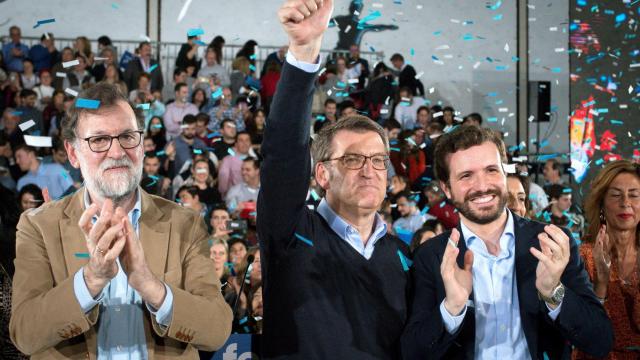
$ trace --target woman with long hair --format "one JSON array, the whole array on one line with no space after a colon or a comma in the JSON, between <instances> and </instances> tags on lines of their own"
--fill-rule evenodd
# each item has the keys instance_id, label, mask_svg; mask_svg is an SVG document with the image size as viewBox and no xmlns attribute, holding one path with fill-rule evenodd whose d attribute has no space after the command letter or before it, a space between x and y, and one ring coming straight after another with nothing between
<instances>
[{"instance_id":1,"label":"woman with long hair","mask_svg":"<svg viewBox=\"0 0 640 360\"><path fill-rule=\"evenodd\" d=\"M521 217L528 218L531 207L528 188L528 180L520 175L514 174L507 174L507 181L508 199L507 206L512 212Z\"/></svg>"},{"instance_id":2,"label":"woman with long hair","mask_svg":"<svg viewBox=\"0 0 640 360\"><path fill-rule=\"evenodd\" d=\"M156 146L156 151L159 151L165 148L167 142L166 137L166 129L162 117L154 116L150 120L144 136L152 138Z\"/></svg>"},{"instance_id":3,"label":"woman with long hair","mask_svg":"<svg viewBox=\"0 0 640 360\"><path fill-rule=\"evenodd\" d=\"M401 175L407 177L409 181L409 184L413 185L419 180L421 175L426 170L426 158L424 153L417 145L413 139L413 130L403 130L398 137L397 143L391 146L390 160L395 170L397 175Z\"/></svg>"},{"instance_id":4,"label":"woman with long hair","mask_svg":"<svg viewBox=\"0 0 640 360\"><path fill-rule=\"evenodd\" d=\"M206 107L207 107L208 103L208 98L206 93L204 89L200 88L196 88L193 92L191 98L191 102L197 107L199 111L203 112Z\"/></svg>"},{"instance_id":5,"label":"woman with long hair","mask_svg":"<svg viewBox=\"0 0 640 360\"><path fill-rule=\"evenodd\" d=\"M262 142L266 121L266 114L265 109L259 108L251 115L246 119L246 130L250 135L254 150L259 150Z\"/></svg>"},{"instance_id":6,"label":"woman with long hair","mask_svg":"<svg viewBox=\"0 0 640 360\"><path fill-rule=\"evenodd\" d=\"M123 94L129 94L128 89L126 83L120 79L120 73L117 67L113 64L109 64L106 68L104 77L102 81L117 86L119 91Z\"/></svg>"},{"instance_id":7,"label":"woman with long hair","mask_svg":"<svg viewBox=\"0 0 640 360\"><path fill-rule=\"evenodd\" d=\"M640 245L639 229L640 217L640 166L627 160L619 160L607 164L597 175L591 185L591 189L585 201L585 213L589 224L585 240L580 250L587 270L594 285L594 292L602 303L612 323L615 341L613 349L608 355L607 359L640 359L640 273L640 257L638 252ZM588 357L578 351L573 357L580 360Z\"/></svg>"}]
</instances>

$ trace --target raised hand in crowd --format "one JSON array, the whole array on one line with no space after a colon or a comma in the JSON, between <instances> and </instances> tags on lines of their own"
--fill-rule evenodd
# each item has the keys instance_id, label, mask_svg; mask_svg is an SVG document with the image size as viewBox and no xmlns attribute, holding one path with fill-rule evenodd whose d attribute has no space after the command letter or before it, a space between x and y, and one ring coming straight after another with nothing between
<instances>
[{"instance_id":1,"label":"raised hand in crowd","mask_svg":"<svg viewBox=\"0 0 640 360\"><path fill-rule=\"evenodd\" d=\"M610 277L610 272L611 260L610 256L611 248L611 244L607 230L607 226L603 224L598 232L593 249L593 255L596 272L594 282L594 291L599 298L605 298L607 293L607 289Z\"/></svg>"},{"instance_id":2,"label":"raised hand in crowd","mask_svg":"<svg viewBox=\"0 0 640 360\"><path fill-rule=\"evenodd\" d=\"M297 60L312 63L316 62L321 46L322 38L323 34L327 27L333 10L333 0L289 0L278 10L278 17L290 40L289 46L289 50Z\"/></svg>"}]
</instances>

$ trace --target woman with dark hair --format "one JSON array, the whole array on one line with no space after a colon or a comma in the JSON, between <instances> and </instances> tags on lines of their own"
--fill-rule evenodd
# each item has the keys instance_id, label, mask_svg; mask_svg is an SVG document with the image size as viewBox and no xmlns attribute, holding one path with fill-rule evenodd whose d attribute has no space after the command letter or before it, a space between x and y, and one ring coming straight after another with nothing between
<instances>
[{"instance_id":1,"label":"woman with dark hair","mask_svg":"<svg viewBox=\"0 0 640 360\"><path fill-rule=\"evenodd\" d=\"M365 90L365 108L368 109L372 119L382 124L385 120L389 118L391 112L390 110L393 106L393 99L395 95L394 78L389 68L383 62L379 62L374 68L373 77Z\"/></svg>"},{"instance_id":2,"label":"woman with dark hair","mask_svg":"<svg viewBox=\"0 0 640 360\"><path fill-rule=\"evenodd\" d=\"M196 88L193 92L191 98L191 102L197 107L200 112L204 111L203 109L207 107L208 103L208 98L206 93L204 89L200 88Z\"/></svg>"},{"instance_id":3,"label":"woman with dark hair","mask_svg":"<svg viewBox=\"0 0 640 360\"><path fill-rule=\"evenodd\" d=\"M415 232L410 244L410 250L412 253L422 244L432 238L444 232L444 226L436 219L430 219L425 221L421 228Z\"/></svg>"},{"instance_id":4,"label":"woman with dark hair","mask_svg":"<svg viewBox=\"0 0 640 360\"><path fill-rule=\"evenodd\" d=\"M528 188L528 179L516 174L507 174L507 182L508 198L507 207L518 216L528 218L531 207Z\"/></svg>"},{"instance_id":5,"label":"woman with dark hair","mask_svg":"<svg viewBox=\"0 0 640 360\"><path fill-rule=\"evenodd\" d=\"M20 191L18 195L18 203L20 206L20 212L23 212L29 209L36 208L42 205L44 202L42 191L37 185L33 184L26 184Z\"/></svg>"},{"instance_id":6,"label":"woman with dark hair","mask_svg":"<svg viewBox=\"0 0 640 360\"><path fill-rule=\"evenodd\" d=\"M217 57L217 63L222 65L223 55L223 48L225 44L225 40L222 36L218 35L218 36L214 37L210 44L209 43L208 48L214 49L215 53Z\"/></svg>"},{"instance_id":7,"label":"woman with dark hair","mask_svg":"<svg viewBox=\"0 0 640 360\"><path fill-rule=\"evenodd\" d=\"M166 136L166 129L162 117L154 116L149 122L148 128L145 133L145 137L149 137L152 138L156 146L156 152L164 149L167 143Z\"/></svg>"},{"instance_id":8,"label":"woman with dark hair","mask_svg":"<svg viewBox=\"0 0 640 360\"><path fill-rule=\"evenodd\" d=\"M612 324L614 332L614 347L606 359L640 359L640 283L640 258L639 254L640 242L639 232L640 214L640 166L627 160L619 160L607 164L597 175L592 182L589 193L585 201L585 212L588 223L588 229L580 252L594 287L594 292L603 304ZM586 355L580 352L575 352L574 359L587 359Z\"/></svg>"},{"instance_id":9,"label":"woman with dark hair","mask_svg":"<svg viewBox=\"0 0 640 360\"><path fill-rule=\"evenodd\" d=\"M255 68L256 56L255 51L258 44L255 40L248 40L239 51L236 55L236 58L243 57L249 60L249 61L253 66L251 69L251 74L255 74Z\"/></svg>"},{"instance_id":10,"label":"woman with dark hair","mask_svg":"<svg viewBox=\"0 0 640 360\"><path fill-rule=\"evenodd\" d=\"M266 120L266 114L265 110L260 108L256 110L253 114L246 119L246 130L250 135L251 139L254 149L259 150L260 146L262 142L264 132Z\"/></svg>"},{"instance_id":11,"label":"woman with dark hair","mask_svg":"<svg viewBox=\"0 0 640 360\"><path fill-rule=\"evenodd\" d=\"M390 160L397 175L401 175L407 177L412 188L426 168L426 158L424 152L420 149L412 138L413 136L413 130L404 130L399 134L397 144L391 146Z\"/></svg>"}]
</instances>

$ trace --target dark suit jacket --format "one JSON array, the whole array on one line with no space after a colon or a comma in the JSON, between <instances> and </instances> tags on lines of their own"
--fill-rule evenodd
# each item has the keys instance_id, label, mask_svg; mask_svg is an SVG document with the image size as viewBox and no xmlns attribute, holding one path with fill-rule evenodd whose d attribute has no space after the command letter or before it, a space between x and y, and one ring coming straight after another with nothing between
<instances>
[{"instance_id":1,"label":"dark suit jacket","mask_svg":"<svg viewBox=\"0 0 640 360\"><path fill-rule=\"evenodd\" d=\"M134 57L128 64L124 74L123 79L127 85L129 91L137 89L138 85L137 83L139 75L144 72L142 65L138 57ZM162 91L163 85L164 85L163 80L162 70L157 60L151 59L151 66L158 64L158 66L150 73L151 77L151 84L150 86L152 91L158 90Z\"/></svg>"},{"instance_id":2,"label":"dark suit jacket","mask_svg":"<svg viewBox=\"0 0 640 360\"><path fill-rule=\"evenodd\" d=\"M569 359L572 345L596 357L601 357L608 353L612 347L613 335L610 321L594 293L582 260L579 256L578 245L567 231L563 230L570 238L570 260L561 278L566 290L559 315L554 322L550 318L545 303L539 299L535 285L538 260L529 251L530 246L540 249L537 235L544 231L544 224L514 216L515 250L515 274L517 283L521 320L530 354L533 359L544 359L544 352L551 359ZM472 307L468 308L462 324L455 334L450 334L445 328L439 307L445 296L445 290L440 271L440 266L450 232L446 232L428 241L419 248L414 257L414 285L415 293L412 301L410 318L402 339L403 357L407 359L443 358L448 359L473 359L475 340L475 314ZM460 250L457 260L458 265L462 267L467 244L461 236L458 246Z\"/></svg>"}]
</instances>

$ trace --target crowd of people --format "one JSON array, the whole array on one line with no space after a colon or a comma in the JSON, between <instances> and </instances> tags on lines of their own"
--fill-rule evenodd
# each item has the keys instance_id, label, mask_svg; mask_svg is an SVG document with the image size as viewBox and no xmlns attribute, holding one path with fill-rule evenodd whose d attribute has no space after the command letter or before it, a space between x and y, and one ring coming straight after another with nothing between
<instances>
[{"instance_id":1,"label":"crowd of people","mask_svg":"<svg viewBox=\"0 0 640 360\"><path fill-rule=\"evenodd\" d=\"M20 28L13 25L0 57L0 184L2 233L2 273L7 280L13 276L14 267L16 227L21 213L75 193L85 181L77 165L73 166L65 142L63 121L76 100L76 94L101 83L115 85L144 120L144 128L114 136L97 134L85 139L93 151L117 140L122 147L141 145L144 151L143 174L139 187L149 194L158 196L195 211L207 226L209 251L226 301L233 309L233 332L261 334L263 318L261 251L258 236L258 197L261 187L262 142L288 49L284 47L266 57L263 68L256 69L256 41L248 41L238 53L230 70L221 64L224 38L216 36L199 59L200 36L190 36L180 49L171 79L164 79L149 42L139 43L135 56L126 63L118 60L118 51L107 36L99 37L96 53L87 37L79 36L72 48L56 49L53 33L44 33L40 43L29 48L21 40ZM436 172L439 160L433 155L441 137L460 127L484 127L481 113L460 114L452 104L433 104L425 97L424 86L400 53L372 65L361 57L357 46L351 47L348 57L336 56L327 59L313 85L312 112L308 128L312 141L343 119L362 113L381 126L390 144L388 158L369 157L372 166L386 168L386 196L378 210L387 232L403 240L414 254L436 236L460 227L459 207ZM510 150L506 166L508 197L507 206L515 215L566 228L575 240L583 241L579 249L595 292L613 323L615 342L610 359L637 357L640 343L640 292L638 270L638 224L640 220L640 165L624 160L607 164L595 178L583 207L572 203L572 189L565 164L553 158L541 163ZM314 173L307 180L306 208L321 212L327 186ZM2 297L2 341L7 341L8 293L3 280ZM34 147L25 141L24 135L52 137L52 147ZM344 155L340 160L346 168L357 168L367 161L356 155ZM2 343L2 351L9 351L9 343ZM536 182L539 167L543 181ZM581 359L585 355L578 351L573 356Z\"/></svg>"}]
</instances>

